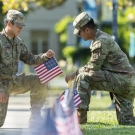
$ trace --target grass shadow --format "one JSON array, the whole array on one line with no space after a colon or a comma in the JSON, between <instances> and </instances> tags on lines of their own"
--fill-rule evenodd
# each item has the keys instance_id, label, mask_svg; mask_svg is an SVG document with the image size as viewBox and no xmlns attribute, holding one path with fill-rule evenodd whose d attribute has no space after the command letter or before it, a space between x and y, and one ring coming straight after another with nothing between
<instances>
[{"instance_id":1,"label":"grass shadow","mask_svg":"<svg viewBox=\"0 0 135 135\"><path fill-rule=\"evenodd\" d=\"M87 125L101 125L108 126L113 124L108 124L100 122L87 122Z\"/></svg>"},{"instance_id":2,"label":"grass shadow","mask_svg":"<svg viewBox=\"0 0 135 135\"><path fill-rule=\"evenodd\" d=\"M92 109L92 107L88 110L93 111L115 111L115 108L111 109L103 108L95 108L93 107Z\"/></svg>"}]
</instances>

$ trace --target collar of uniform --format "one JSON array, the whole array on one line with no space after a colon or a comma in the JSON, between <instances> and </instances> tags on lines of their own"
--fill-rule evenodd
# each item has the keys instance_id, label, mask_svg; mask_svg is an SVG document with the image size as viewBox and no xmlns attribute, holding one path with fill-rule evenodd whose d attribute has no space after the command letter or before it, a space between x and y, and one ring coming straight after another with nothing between
<instances>
[{"instance_id":1,"label":"collar of uniform","mask_svg":"<svg viewBox=\"0 0 135 135\"><path fill-rule=\"evenodd\" d=\"M9 36L7 34L4 28L2 31L2 35L3 33L6 37L7 38L11 41L15 38L12 38Z\"/></svg>"},{"instance_id":2,"label":"collar of uniform","mask_svg":"<svg viewBox=\"0 0 135 135\"><path fill-rule=\"evenodd\" d=\"M95 37L95 40L99 37L100 33L100 31L101 30L97 29Z\"/></svg>"},{"instance_id":3,"label":"collar of uniform","mask_svg":"<svg viewBox=\"0 0 135 135\"><path fill-rule=\"evenodd\" d=\"M95 38L96 39L92 40L91 45L93 44L98 37L100 33L100 30L98 28L96 31Z\"/></svg>"}]
</instances>

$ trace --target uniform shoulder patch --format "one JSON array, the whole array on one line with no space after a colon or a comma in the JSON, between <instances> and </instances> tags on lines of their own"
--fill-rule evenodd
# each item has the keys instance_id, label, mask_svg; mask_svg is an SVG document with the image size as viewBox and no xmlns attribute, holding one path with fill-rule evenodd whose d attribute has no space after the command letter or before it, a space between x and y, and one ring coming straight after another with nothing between
<instances>
[{"instance_id":1,"label":"uniform shoulder patch","mask_svg":"<svg viewBox=\"0 0 135 135\"><path fill-rule=\"evenodd\" d=\"M99 41L95 41L90 47L91 51L101 48L101 41L97 40Z\"/></svg>"}]
</instances>

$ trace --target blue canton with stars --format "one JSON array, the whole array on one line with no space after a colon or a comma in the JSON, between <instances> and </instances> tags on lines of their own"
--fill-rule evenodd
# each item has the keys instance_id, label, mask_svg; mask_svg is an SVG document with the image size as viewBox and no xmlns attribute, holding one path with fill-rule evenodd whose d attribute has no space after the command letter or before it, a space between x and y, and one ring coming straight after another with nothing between
<instances>
[{"instance_id":1,"label":"blue canton with stars","mask_svg":"<svg viewBox=\"0 0 135 135\"><path fill-rule=\"evenodd\" d=\"M58 65L54 57L51 58L44 62L44 64L47 70L51 70L52 69Z\"/></svg>"}]
</instances>

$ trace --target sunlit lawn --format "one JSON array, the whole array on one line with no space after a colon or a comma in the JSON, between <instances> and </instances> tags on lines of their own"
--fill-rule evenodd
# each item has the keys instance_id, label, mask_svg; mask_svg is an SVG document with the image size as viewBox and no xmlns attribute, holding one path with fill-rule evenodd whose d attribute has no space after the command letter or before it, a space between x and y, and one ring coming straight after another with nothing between
<instances>
[{"instance_id":1,"label":"sunlit lawn","mask_svg":"<svg viewBox=\"0 0 135 135\"><path fill-rule=\"evenodd\" d=\"M81 127L84 133L84 135L135 135L135 126L122 126L118 125L115 113L115 109L109 110L105 109L111 104L111 101L108 93L103 93L103 97L101 99L97 99L96 96L92 96L91 98L90 111L88 111L88 123L83 125L81 125Z\"/></svg>"},{"instance_id":2,"label":"sunlit lawn","mask_svg":"<svg viewBox=\"0 0 135 135\"><path fill-rule=\"evenodd\" d=\"M89 108L91 109L88 112L88 119L87 124L81 125L81 129L83 130L84 135L135 135L135 126L124 126L118 125L115 112L115 109L108 110L107 107L109 107L111 103L111 100L108 92L103 92L102 95L101 99L97 99L97 96L95 95L91 96L91 102ZM54 94L54 93L58 95L62 93L64 91L57 88L56 87L54 92L50 91L50 95ZM135 103L134 101L134 105L135 107ZM135 109L134 112L135 114Z\"/></svg>"}]
</instances>

